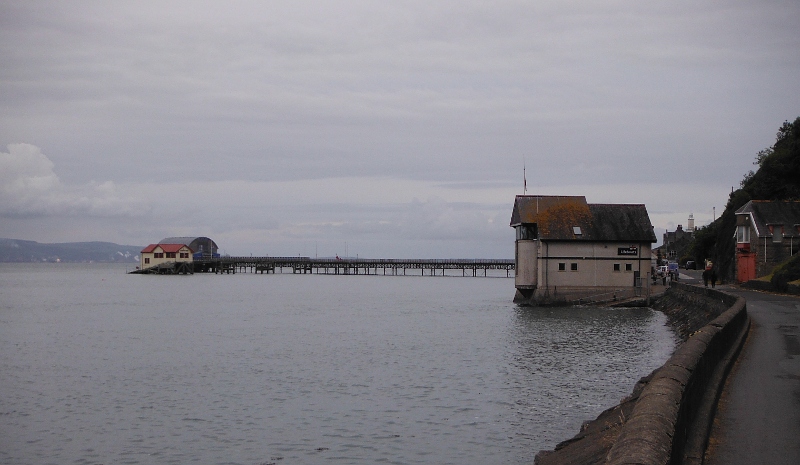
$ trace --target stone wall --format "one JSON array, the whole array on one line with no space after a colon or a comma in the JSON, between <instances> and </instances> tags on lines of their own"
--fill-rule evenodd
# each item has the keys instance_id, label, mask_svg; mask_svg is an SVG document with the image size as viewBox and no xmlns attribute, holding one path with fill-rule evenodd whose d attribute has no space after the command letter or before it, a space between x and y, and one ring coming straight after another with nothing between
<instances>
[{"instance_id":1,"label":"stone wall","mask_svg":"<svg viewBox=\"0 0 800 465\"><path fill-rule=\"evenodd\" d=\"M776 287L769 281L757 280L751 280L742 284L742 287L750 289L758 290L768 292L781 292L774 288ZM789 283L786 293L794 295L800 295L800 285L796 284Z\"/></svg>"},{"instance_id":2,"label":"stone wall","mask_svg":"<svg viewBox=\"0 0 800 465\"><path fill-rule=\"evenodd\" d=\"M557 464L660 464L701 463L718 397L728 372L744 340L749 324L744 300L712 289L690 286L675 282L666 292L655 301L653 307L664 311L679 335L685 340L665 364L637 383L632 394L619 405L605 411L595 420L584 424L577 436L558 445L554 451L543 451L536 455L535 463L542 465Z\"/></svg>"}]
</instances>

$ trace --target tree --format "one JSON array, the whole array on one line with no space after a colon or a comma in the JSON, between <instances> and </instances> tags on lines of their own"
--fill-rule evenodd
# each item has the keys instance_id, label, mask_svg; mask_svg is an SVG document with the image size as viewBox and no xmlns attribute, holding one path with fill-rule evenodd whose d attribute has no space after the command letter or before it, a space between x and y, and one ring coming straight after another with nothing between
<instances>
[{"instance_id":1,"label":"tree","mask_svg":"<svg viewBox=\"0 0 800 465\"><path fill-rule=\"evenodd\" d=\"M747 173L740 184L740 189L731 192L723 214L711 224L696 231L695 238L690 250L692 255L699 264L708 257L715 262L719 275L725 279L732 279L735 242L733 235L735 227L735 211L751 200L800 200L800 116L791 123L785 121L776 135L776 140L773 145L758 152L754 164L759 167L757 171Z\"/></svg>"},{"instance_id":2,"label":"tree","mask_svg":"<svg viewBox=\"0 0 800 465\"><path fill-rule=\"evenodd\" d=\"M795 200L800 199L800 116L793 122L784 121L776 136L776 141L774 145L761 151L757 154L755 163L759 166L758 172L746 175L740 187L747 192L752 199L765 200Z\"/></svg>"}]
</instances>

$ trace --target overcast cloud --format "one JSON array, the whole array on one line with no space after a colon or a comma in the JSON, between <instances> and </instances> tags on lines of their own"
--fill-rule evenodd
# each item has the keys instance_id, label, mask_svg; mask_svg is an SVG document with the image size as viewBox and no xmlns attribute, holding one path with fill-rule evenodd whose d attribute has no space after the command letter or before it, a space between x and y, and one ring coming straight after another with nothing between
<instances>
[{"instance_id":1,"label":"overcast cloud","mask_svg":"<svg viewBox=\"0 0 800 465\"><path fill-rule=\"evenodd\" d=\"M314 255L355 254L372 257L512 257L514 232L508 226L514 195L521 194L524 163L529 194L585 195L589 202L645 203L658 236L685 222L691 212L701 226L722 212L729 193L751 168L757 151L772 144L781 122L800 116L797 78L800 74L800 5L795 1L648 2L630 1L460 1L80 2L0 1L0 148L0 236L52 242L102 240L142 246L170 235L209 235L229 254Z\"/></svg>"}]
</instances>

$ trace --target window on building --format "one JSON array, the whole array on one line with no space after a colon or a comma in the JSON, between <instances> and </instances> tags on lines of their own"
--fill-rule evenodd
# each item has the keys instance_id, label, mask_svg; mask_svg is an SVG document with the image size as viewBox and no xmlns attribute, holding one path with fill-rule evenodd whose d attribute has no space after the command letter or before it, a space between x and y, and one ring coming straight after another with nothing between
<instances>
[{"instance_id":1,"label":"window on building","mask_svg":"<svg viewBox=\"0 0 800 465\"><path fill-rule=\"evenodd\" d=\"M749 225L738 225L736 233L737 243L750 243L750 229Z\"/></svg>"},{"instance_id":2,"label":"window on building","mask_svg":"<svg viewBox=\"0 0 800 465\"><path fill-rule=\"evenodd\" d=\"M534 240L538 238L537 228L537 224L527 224L525 225L521 225L516 227L516 240Z\"/></svg>"},{"instance_id":3,"label":"window on building","mask_svg":"<svg viewBox=\"0 0 800 465\"><path fill-rule=\"evenodd\" d=\"M180 258L188 258L188 253L182 252L180 254Z\"/></svg>"},{"instance_id":4,"label":"window on building","mask_svg":"<svg viewBox=\"0 0 800 465\"><path fill-rule=\"evenodd\" d=\"M561 271L565 271L566 269L566 264L564 263L559 263L558 266L558 270Z\"/></svg>"},{"instance_id":5,"label":"window on building","mask_svg":"<svg viewBox=\"0 0 800 465\"><path fill-rule=\"evenodd\" d=\"M773 229L773 242L774 242L778 243L783 241L783 227L779 225L775 225Z\"/></svg>"},{"instance_id":6,"label":"window on building","mask_svg":"<svg viewBox=\"0 0 800 465\"><path fill-rule=\"evenodd\" d=\"M576 263L571 263L571 271L577 271L578 269L578 264Z\"/></svg>"},{"instance_id":7,"label":"window on building","mask_svg":"<svg viewBox=\"0 0 800 465\"><path fill-rule=\"evenodd\" d=\"M176 253L174 252L170 253L167 253L167 258L176 258Z\"/></svg>"},{"instance_id":8,"label":"window on building","mask_svg":"<svg viewBox=\"0 0 800 465\"><path fill-rule=\"evenodd\" d=\"M154 258L164 258L164 253L154 253Z\"/></svg>"},{"instance_id":9,"label":"window on building","mask_svg":"<svg viewBox=\"0 0 800 465\"><path fill-rule=\"evenodd\" d=\"M625 263L625 270L628 271L632 271L632 265L631 263L627 263L626 265Z\"/></svg>"},{"instance_id":10,"label":"window on building","mask_svg":"<svg viewBox=\"0 0 800 465\"><path fill-rule=\"evenodd\" d=\"M613 266L613 270L616 272L622 271L621 270L620 265L619 263L615 263Z\"/></svg>"},{"instance_id":11,"label":"window on building","mask_svg":"<svg viewBox=\"0 0 800 465\"><path fill-rule=\"evenodd\" d=\"M148 257L146 258L144 258L144 262L145 264L149 264L150 262L150 258Z\"/></svg>"}]
</instances>

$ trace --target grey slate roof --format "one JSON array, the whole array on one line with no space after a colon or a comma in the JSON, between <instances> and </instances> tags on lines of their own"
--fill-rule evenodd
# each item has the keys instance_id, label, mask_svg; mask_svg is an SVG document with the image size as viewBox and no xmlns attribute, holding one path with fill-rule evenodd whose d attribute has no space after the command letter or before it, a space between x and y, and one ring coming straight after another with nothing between
<instances>
[{"instance_id":1,"label":"grey slate roof","mask_svg":"<svg viewBox=\"0 0 800 465\"><path fill-rule=\"evenodd\" d=\"M575 241L644 242L656 243L657 240L645 206L641 204L587 204L584 196L516 196L511 222L511 227L523 224L536 224L540 240ZM580 234L576 234L575 226L580 228Z\"/></svg>"},{"instance_id":2,"label":"grey slate roof","mask_svg":"<svg viewBox=\"0 0 800 465\"><path fill-rule=\"evenodd\" d=\"M800 201L779 201L751 200L735 212L736 215L750 215L752 224L753 224L758 237L772 237L772 233L769 228L769 225L782 225L784 236L796 236L799 234L796 226L800 225Z\"/></svg>"},{"instance_id":3,"label":"grey slate roof","mask_svg":"<svg viewBox=\"0 0 800 465\"><path fill-rule=\"evenodd\" d=\"M212 253L216 253L218 249L217 244L211 239L207 237L169 237L161 240L158 244L182 244L187 246L195 252Z\"/></svg>"}]
</instances>

